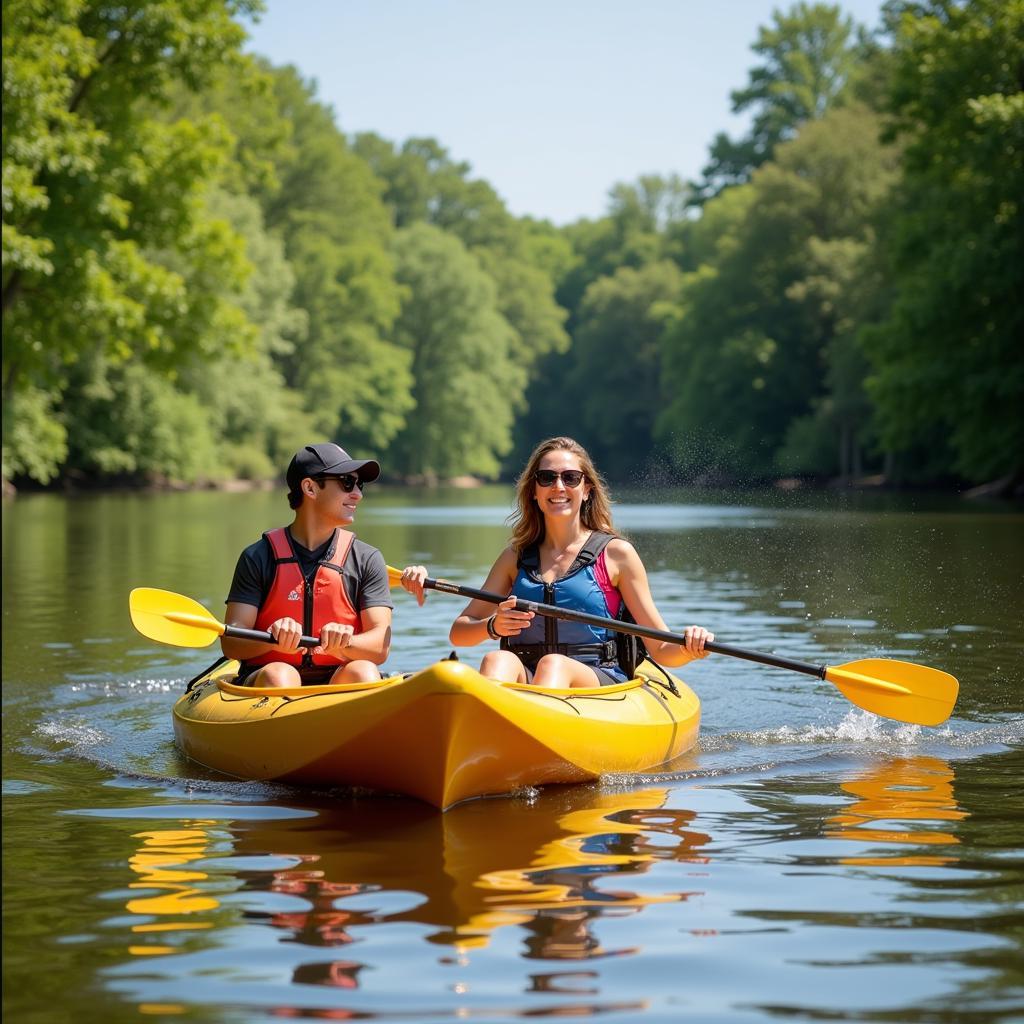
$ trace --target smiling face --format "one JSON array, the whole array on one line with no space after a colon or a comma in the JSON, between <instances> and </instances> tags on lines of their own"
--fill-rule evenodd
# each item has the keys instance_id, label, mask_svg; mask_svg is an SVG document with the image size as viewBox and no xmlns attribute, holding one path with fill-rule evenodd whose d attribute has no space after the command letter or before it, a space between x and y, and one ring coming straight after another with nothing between
<instances>
[{"instance_id":1,"label":"smiling face","mask_svg":"<svg viewBox=\"0 0 1024 1024\"><path fill-rule=\"evenodd\" d=\"M562 518L571 518L579 515L582 504L590 496L591 486L584 473L583 480L575 487L569 486L563 476L559 476L548 486L544 486L534 478L534 497L541 512L546 516ZM557 473L574 472L583 472L581 461L577 455L565 450L555 450L547 453L542 457L537 467L538 473L548 471Z\"/></svg>"},{"instance_id":2,"label":"smiling face","mask_svg":"<svg viewBox=\"0 0 1024 1024\"><path fill-rule=\"evenodd\" d=\"M302 490L310 500L317 516L343 527L349 526L354 522L356 509L363 497L360 486L354 486L351 491L346 492L337 477L329 477L321 481L313 478L305 478L302 483Z\"/></svg>"}]
</instances>

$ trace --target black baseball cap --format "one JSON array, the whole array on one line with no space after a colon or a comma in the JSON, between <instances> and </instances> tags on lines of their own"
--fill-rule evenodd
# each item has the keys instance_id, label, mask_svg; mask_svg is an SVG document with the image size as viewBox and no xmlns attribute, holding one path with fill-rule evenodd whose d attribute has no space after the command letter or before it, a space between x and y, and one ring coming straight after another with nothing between
<instances>
[{"instance_id":1,"label":"black baseball cap","mask_svg":"<svg viewBox=\"0 0 1024 1024\"><path fill-rule=\"evenodd\" d=\"M296 452L289 465L286 477L289 492L298 492L303 479L325 476L338 476L353 473L357 474L361 480L370 481L376 480L380 474L380 464L374 460L363 460L353 459L346 451L336 444L327 442L309 445Z\"/></svg>"}]
</instances>

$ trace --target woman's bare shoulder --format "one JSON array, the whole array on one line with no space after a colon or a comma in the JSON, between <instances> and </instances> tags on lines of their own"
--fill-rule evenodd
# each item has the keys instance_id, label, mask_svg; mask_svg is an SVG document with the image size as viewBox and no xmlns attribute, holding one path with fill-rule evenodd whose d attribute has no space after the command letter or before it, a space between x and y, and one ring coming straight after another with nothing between
<instances>
[{"instance_id":1,"label":"woman's bare shoulder","mask_svg":"<svg viewBox=\"0 0 1024 1024\"><path fill-rule=\"evenodd\" d=\"M632 557L639 557L635 549L631 543L624 538L620 537L616 537L610 540L605 550L610 557L617 562L622 562L628 560Z\"/></svg>"},{"instance_id":2,"label":"woman's bare shoulder","mask_svg":"<svg viewBox=\"0 0 1024 1024\"><path fill-rule=\"evenodd\" d=\"M495 562L495 566L502 565L506 565L510 564L514 566L518 564L518 552L514 545L510 543L501 552Z\"/></svg>"},{"instance_id":3,"label":"woman's bare shoulder","mask_svg":"<svg viewBox=\"0 0 1024 1024\"><path fill-rule=\"evenodd\" d=\"M488 576L489 581L493 583L500 579L509 583L514 579L518 570L518 553L513 545L510 544L503 549L494 563Z\"/></svg>"}]
</instances>

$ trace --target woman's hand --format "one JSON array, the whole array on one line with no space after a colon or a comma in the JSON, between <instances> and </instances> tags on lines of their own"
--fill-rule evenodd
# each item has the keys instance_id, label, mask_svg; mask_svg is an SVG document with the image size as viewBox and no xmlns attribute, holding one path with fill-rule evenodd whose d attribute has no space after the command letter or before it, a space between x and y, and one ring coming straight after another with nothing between
<instances>
[{"instance_id":1,"label":"woman's hand","mask_svg":"<svg viewBox=\"0 0 1024 1024\"><path fill-rule=\"evenodd\" d=\"M426 596L423 585L429 574L426 568L420 565L414 565L403 568L401 582L402 587L415 596L419 605L423 606Z\"/></svg>"},{"instance_id":2,"label":"woman's hand","mask_svg":"<svg viewBox=\"0 0 1024 1024\"><path fill-rule=\"evenodd\" d=\"M514 596L508 598L497 606L497 610L490 619L493 630L500 637L510 637L518 635L529 626L534 616L533 612L514 610L518 599Z\"/></svg>"},{"instance_id":3,"label":"woman's hand","mask_svg":"<svg viewBox=\"0 0 1024 1024\"><path fill-rule=\"evenodd\" d=\"M686 638L686 643L683 649L690 655L691 659L702 659L712 652L705 650L705 643L714 641L714 634L702 627L693 625L685 629L683 634Z\"/></svg>"}]
</instances>

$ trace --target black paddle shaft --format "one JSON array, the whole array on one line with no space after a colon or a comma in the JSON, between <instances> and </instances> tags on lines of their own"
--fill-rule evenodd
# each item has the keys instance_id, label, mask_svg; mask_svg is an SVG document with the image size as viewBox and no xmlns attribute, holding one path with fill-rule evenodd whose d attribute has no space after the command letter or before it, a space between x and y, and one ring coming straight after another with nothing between
<instances>
[{"instance_id":1,"label":"black paddle shaft","mask_svg":"<svg viewBox=\"0 0 1024 1024\"><path fill-rule=\"evenodd\" d=\"M541 603L517 599L514 608L518 611L527 611L553 618L601 627L614 631L683 646L687 640L686 636L626 622ZM705 643L705 649L713 653L717 653L771 666L795 671L825 679L827 666L819 666L796 660L757 652L730 645L710 641ZM495 593L428 578L423 583L425 589L431 589L497 605L508 599Z\"/></svg>"},{"instance_id":2,"label":"black paddle shaft","mask_svg":"<svg viewBox=\"0 0 1024 1024\"><path fill-rule=\"evenodd\" d=\"M224 630L224 636L231 638L258 641L268 643L276 643L270 632L227 625ZM314 648L320 645L320 641L317 637L301 636L299 643L299 648Z\"/></svg>"}]
</instances>

